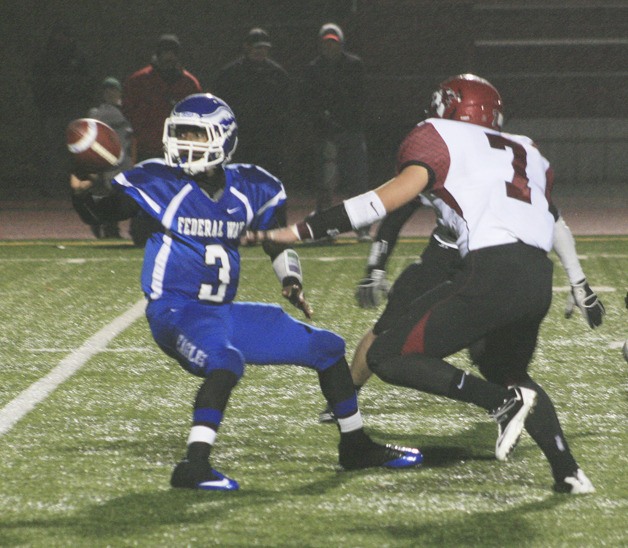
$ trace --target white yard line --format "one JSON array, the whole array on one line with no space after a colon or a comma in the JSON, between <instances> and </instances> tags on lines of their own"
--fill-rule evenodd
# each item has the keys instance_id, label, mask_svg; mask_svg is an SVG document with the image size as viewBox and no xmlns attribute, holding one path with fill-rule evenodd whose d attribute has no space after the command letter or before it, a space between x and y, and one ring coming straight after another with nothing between
<instances>
[{"instance_id":1,"label":"white yard line","mask_svg":"<svg viewBox=\"0 0 628 548\"><path fill-rule=\"evenodd\" d=\"M116 257L98 258L94 257L86 258L10 258L8 257L0 258L0 263L19 263L48 262L56 262L68 264L84 264L94 262L135 262L142 263L143 257L139 256L137 257ZM360 255L318 256L313 257L307 256L301 256L301 261L336 262L346 260L353 260L366 261L368 254ZM588 260L597 258L618 259L627 259L628 255L622 254L595 253L597 254L578 255L578 260ZM424 248L423 246L417 248L417 253L408 255L394 254L392 258L400 260L416 260ZM257 256L253 257L243 256L243 261L269 261L268 256ZM555 263L559 265L557 257ZM2 242L0 242L0 247L2 246Z\"/></svg>"},{"instance_id":2,"label":"white yard line","mask_svg":"<svg viewBox=\"0 0 628 548\"><path fill-rule=\"evenodd\" d=\"M143 299L136 303L128 310L92 336L80 347L65 358L52 370L44 377L35 382L0 410L0 436L4 435L20 420L38 404L47 398L58 386L69 378L77 371L94 355L102 351L109 343L113 339L144 314L146 303Z\"/></svg>"},{"instance_id":3,"label":"white yard line","mask_svg":"<svg viewBox=\"0 0 628 548\"><path fill-rule=\"evenodd\" d=\"M144 353L142 354L153 352L158 353L159 349L155 346L150 346L148 347L131 347L109 348L102 349L102 353ZM42 353L66 353L74 350L70 348L39 348L31 347L24 350L35 354Z\"/></svg>"},{"instance_id":4,"label":"white yard line","mask_svg":"<svg viewBox=\"0 0 628 548\"><path fill-rule=\"evenodd\" d=\"M606 286L591 286L595 291L597 293L606 293L615 292L617 288ZM556 293L562 293L571 291L571 286L553 286L552 290Z\"/></svg>"}]
</instances>

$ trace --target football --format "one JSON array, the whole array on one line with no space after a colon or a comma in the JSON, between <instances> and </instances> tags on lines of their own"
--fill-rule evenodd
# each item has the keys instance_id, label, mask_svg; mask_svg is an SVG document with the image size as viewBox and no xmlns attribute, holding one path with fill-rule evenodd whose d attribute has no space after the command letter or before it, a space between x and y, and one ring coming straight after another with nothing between
<instances>
[{"instance_id":1,"label":"football","mask_svg":"<svg viewBox=\"0 0 628 548\"><path fill-rule=\"evenodd\" d=\"M71 121L66 130L66 139L67 147L70 152L75 168L89 173L105 171L114 168L121 162L123 155L121 143L117 134L110 126L96 119L82 118Z\"/></svg>"}]
</instances>

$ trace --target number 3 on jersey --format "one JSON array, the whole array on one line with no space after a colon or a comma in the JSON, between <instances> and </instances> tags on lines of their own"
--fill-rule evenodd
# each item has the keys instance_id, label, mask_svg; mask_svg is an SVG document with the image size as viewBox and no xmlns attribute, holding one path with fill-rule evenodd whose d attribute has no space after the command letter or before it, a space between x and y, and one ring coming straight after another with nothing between
<instances>
[{"instance_id":1,"label":"number 3 on jersey","mask_svg":"<svg viewBox=\"0 0 628 548\"><path fill-rule=\"evenodd\" d=\"M507 196L527 203L531 203L531 192L528 184L529 180L526 173L527 159L527 152L523 146L500 135L486 133L490 146L495 149L505 150L509 147L513 153L512 165L514 172L514 178L510 181L505 181Z\"/></svg>"},{"instance_id":2,"label":"number 3 on jersey","mask_svg":"<svg viewBox=\"0 0 628 548\"><path fill-rule=\"evenodd\" d=\"M207 245L205 248L205 264L212 266L217 264L217 261L220 261L220 266L218 269L218 277L220 282L217 287L211 284L201 284L200 290L198 296L199 299L217 303L223 303L227 287L230 282L230 272L231 268L228 255L222 246L218 245Z\"/></svg>"}]
</instances>

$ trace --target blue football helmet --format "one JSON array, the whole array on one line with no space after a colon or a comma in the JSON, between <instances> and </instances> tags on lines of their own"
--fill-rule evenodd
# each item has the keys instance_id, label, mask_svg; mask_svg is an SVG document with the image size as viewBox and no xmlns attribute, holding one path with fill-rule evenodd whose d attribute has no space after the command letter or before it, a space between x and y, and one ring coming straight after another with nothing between
<instances>
[{"instance_id":1,"label":"blue football helmet","mask_svg":"<svg viewBox=\"0 0 628 548\"><path fill-rule=\"evenodd\" d=\"M175 105L169 117L165 120L163 136L164 153L166 164L173 167L180 166L188 175L194 175L205 171L214 166L225 164L229 161L236 148L238 140L235 116L231 109L223 100L208 93L200 93L188 96ZM207 134L207 141L187 140L182 136L190 130Z\"/></svg>"}]
</instances>

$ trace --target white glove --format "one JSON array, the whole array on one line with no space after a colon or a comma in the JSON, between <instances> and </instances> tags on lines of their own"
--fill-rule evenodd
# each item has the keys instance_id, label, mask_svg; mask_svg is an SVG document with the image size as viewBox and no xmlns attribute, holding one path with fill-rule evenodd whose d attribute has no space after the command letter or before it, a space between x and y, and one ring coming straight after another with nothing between
<instances>
[{"instance_id":1,"label":"white glove","mask_svg":"<svg viewBox=\"0 0 628 548\"><path fill-rule=\"evenodd\" d=\"M567 299L564 312L565 318L571 318L576 305L578 307L591 328L594 329L602 324L605 313L605 308L594 291L590 287L585 278L583 280L571 286L571 291Z\"/></svg>"},{"instance_id":2,"label":"white glove","mask_svg":"<svg viewBox=\"0 0 628 548\"><path fill-rule=\"evenodd\" d=\"M355 294L358 305L363 308L373 308L377 307L386 299L390 289L390 284L386 278L386 270L375 269L371 271L370 275L360 280L357 286Z\"/></svg>"}]
</instances>

